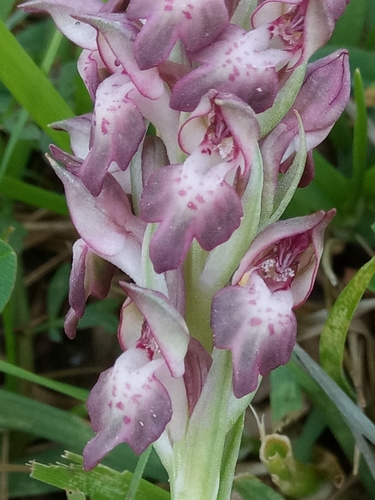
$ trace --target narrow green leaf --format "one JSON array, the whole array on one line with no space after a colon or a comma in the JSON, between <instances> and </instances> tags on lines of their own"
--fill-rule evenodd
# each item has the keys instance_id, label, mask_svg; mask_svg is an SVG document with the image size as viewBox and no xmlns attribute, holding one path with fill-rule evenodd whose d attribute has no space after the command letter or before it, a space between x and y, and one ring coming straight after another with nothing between
<instances>
[{"instance_id":1,"label":"narrow green leaf","mask_svg":"<svg viewBox=\"0 0 375 500\"><path fill-rule=\"evenodd\" d=\"M0 79L19 103L26 109L36 122L53 140L57 144L65 150L70 150L68 135L53 130L48 127L49 123L74 116L73 112L52 85L41 69L40 70L20 45L14 36L9 32L4 23L0 19Z\"/></svg>"},{"instance_id":2,"label":"narrow green leaf","mask_svg":"<svg viewBox=\"0 0 375 500\"><path fill-rule=\"evenodd\" d=\"M84 389L50 379L44 377L33 373L24 369L2 360L0 360L0 371L8 374L39 385L74 398L84 402L87 400L88 395L88 391Z\"/></svg>"},{"instance_id":3,"label":"narrow green leaf","mask_svg":"<svg viewBox=\"0 0 375 500\"><path fill-rule=\"evenodd\" d=\"M339 296L331 310L320 337L320 358L322 367L343 390L352 397L354 391L348 382L343 370L344 347L349 326L357 306L371 278L375 272L375 256L359 270L344 289Z\"/></svg>"},{"instance_id":4,"label":"narrow green leaf","mask_svg":"<svg viewBox=\"0 0 375 500\"><path fill-rule=\"evenodd\" d=\"M313 361L302 348L297 345L294 350L291 360L288 365L295 375L300 385L307 393L310 400L319 409L331 431L340 445L350 462L353 462L354 446L357 445L361 451L368 452L362 434L374 443L375 438L375 425L362 413L359 408L321 368L318 364ZM371 467L365 459L360 460L359 474L371 498L375 496L375 467Z\"/></svg>"},{"instance_id":5,"label":"narrow green leaf","mask_svg":"<svg viewBox=\"0 0 375 500\"><path fill-rule=\"evenodd\" d=\"M31 477L63 489L82 492L92 500L124 500L131 483L132 477L132 473L128 471L120 473L103 465L99 465L92 470L87 472L82 469L82 457L66 451L65 458L71 461L68 465L45 465L36 463L32 463ZM168 500L170 497L168 492L142 479L141 478L139 488L133 500Z\"/></svg>"},{"instance_id":6,"label":"narrow green leaf","mask_svg":"<svg viewBox=\"0 0 375 500\"><path fill-rule=\"evenodd\" d=\"M15 200L24 202L36 207L44 208L58 214L65 215L69 213L64 196L54 193L7 176L4 176L0 184L0 193L1 193Z\"/></svg>"},{"instance_id":7,"label":"narrow green leaf","mask_svg":"<svg viewBox=\"0 0 375 500\"><path fill-rule=\"evenodd\" d=\"M284 500L283 497L261 481L257 478L253 476L249 475L244 475L235 479L233 487L236 492L240 494L243 500Z\"/></svg>"},{"instance_id":8,"label":"narrow green leaf","mask_svg":"<svg viewBox=\"0 0 375 500\"><path fill-rule=\"evenodd\" d=\"M2 312L10 297L13 289L16 277L17 259L16 255L12 247L2 240L0 240L0 313Z\"/></svg>"},{"instance_id":9,"label":"narrow green leaf","mask_svg":"<svg viewBox=\"0 0 375 500\"><path fill-rule=\"evenodd\" d=\"M349 210L350 212L357 209L358 201L362 193L363 184L366 168L367 127L367 116L365 99L363 85L360 72L357 68L354 73L354 93L356 105L356 115L353 134L353 167L352 178L350 182L351 187L349 205Z\"/></svg>"}]
</instances>

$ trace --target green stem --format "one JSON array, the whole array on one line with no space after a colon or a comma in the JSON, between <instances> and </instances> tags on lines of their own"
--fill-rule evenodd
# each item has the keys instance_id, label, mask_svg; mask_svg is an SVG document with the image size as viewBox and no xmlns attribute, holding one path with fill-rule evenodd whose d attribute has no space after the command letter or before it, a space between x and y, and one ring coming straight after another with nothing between
<instances>
[{"instance_id":1,"label":"green stem","mask_svg":"<svg viewBox=\"0 0 375 500\"><path fill-rule=\"evenodd\" d=\"M353 172L351 182L351 186L349 208L349 213L357 213L358 201L362 193L364 177L366 169L367 128L367 117L365 99L363 85L359 70L357 69L354 74L354 93L356 105L356 116L353 135Z\"/></svg>"},{"instance_id":2,"label":"green stem","mask_svg":"<svg viewBox=\"0 0 375 500\"><path fill-rule=\"evenodd\" d=\"M186 311L185 318L191 335L199 340L206 349L211 352L213 347L212 334L210 327L210 312L212 299L212 295L205 290L203 292L199 284L201 274L206 260L207 254L199 245L194 239L185 262L184 267L186 298Z\"/></svg>"},{"instance_id":3,"label":"green stem","mask_svg":"<svg viewBox=\"0 0 375 500\"><path fill-rule=\"evenodd\" d=\"M138 460L137 465L133 474L130 486L125 500L134 500L136 496L144 470L152 450L152 446L149 446L140 456Z\"/></svg>"},{"instance_id":4,"label":"green stem","mask_svg":"<svg viewBox=\"0 0 375 500\"><path fill-rule=\"evenodd\" d=\"M231 494L235 469L237 462L242 438L245 416L245 412L243 412L227 435L224 453L222 459L222 468L220 480L220 485L217 500L228 500Z\"/></svg>"}]
</instances>

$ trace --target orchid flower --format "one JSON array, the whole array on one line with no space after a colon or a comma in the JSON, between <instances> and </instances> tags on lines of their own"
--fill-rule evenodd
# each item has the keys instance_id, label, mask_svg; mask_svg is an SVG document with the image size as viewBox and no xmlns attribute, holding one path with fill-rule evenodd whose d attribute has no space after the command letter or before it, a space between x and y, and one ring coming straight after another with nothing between
<instances>
[{"instance_id":1,"label":"orchid flower","mask_svg":"<svg viewBox=\"0 0 375 500\"><path fill-rule=\"evenodd\" d=\"M350 74L347 50L339 50L326 57L308 65L303 85L291 109L268 136L262 141L261 148L265 169L265 178L268 185L276 189L279 171L285 173L292 162L298 149L299 141L298 122L295 111L299 113L304 127L307 145L307 149L309 152L324 140L343 111L349 98L350 92ZM301 188L308 185L314 177L314 167L311 153L308 158L304 174L300 183Z\"/></svg>"},{"instance_id":2,"label":"orchid flower","mask_svg":"<svg viewBox=\"0 0 375 500\"><path fill-rule=\"evenodd\" d=\"M333 0L329 3L325 0L265 0L260 3L251 18L251 24L255 29L261 26L267 26L271 36L271 45L290 52L291 58L289 65L289 69L308 60L313 53L327 42L332 34L336 21L340 16L349 0Z\"/></svg>"},{"instance_id":3,"label":"orchid flower","mask_svg":"<svg viewBox=\"0 0 375 500\"><path fill-rule=\"evenodd\" d=\"M200 106L180 131L180 143L183 149L188 150L195 148L183 164L170 165L156 170L149 180L143 192L141 202L141 214L143 221L160 223L152 239L150 250L150 256L156 272L162 272L179 267L183 261L194 237L205 250L211 250L228 239L239 226L242 215L241 201L228 177L232 175L232 184L235 172L242 170L244 174L250 170L252 150L256 143L259 129L255 116L251 108L234 96L213 92L204 98ZM194 118L206 118L206 126L204 132L201 127L194 130ZM188 130L192 130L191 137Z\"/></svg>"},{"instance_id":4,"label":"orchid flower","mask_svg":"<svg viewBox=\"0 0 375 500\"><path fill-rule=\"evenodd\" d=\"M73 246L73 260L69 286L69 300L70 308L66 316L64 326L65 332L70 339L74 338L78 321L83 315L85 308L85 304L88 296L93 296L99 299L104 299L108 294L115 269L114 265L97 256L82 239L78 239Z\"/></svg>"},{"instance_id":5,"label":"orchid flower","mask_svg":"<svg viewBox=\"0 0 375 500\"><path fill-rule=\"evenodd\" d=\"M233 359L233 389L236 397L240 398L254 391L258 384L259 375L264 376L277 367L288 362L295 343L296 333L296 321L293 310L301 305L308 297L313 286L323 248L323 236L325 228L336 212L332 210L271 224L256 237L233 277L232 284L216 293L213 299L212 308L211 324L214 335L214 343L217 348L231 350Z\"/></svg>"},{"instance_id":6,"label":"orchid flower","mask_svg":"<svg viewBox=\"0 0 375 500\"><path fill-rule=\"evenodd\" d=\"M127 442L137 454L146 449L149 444L157 440L164 431L167 425L172 440L182 439L188 416L188 402L183 375L185 370L184 359L187 352L189 341L188 329L182 317L162 294L126 283L120 283L129 298L124 304L118 333L120 343L124 351L113 367L101 374L88 399L88 409L93 428L97 434L87 445L84 451L85 469L92 469L113 447L122 442Z\"/></svg>"}]
</instances>

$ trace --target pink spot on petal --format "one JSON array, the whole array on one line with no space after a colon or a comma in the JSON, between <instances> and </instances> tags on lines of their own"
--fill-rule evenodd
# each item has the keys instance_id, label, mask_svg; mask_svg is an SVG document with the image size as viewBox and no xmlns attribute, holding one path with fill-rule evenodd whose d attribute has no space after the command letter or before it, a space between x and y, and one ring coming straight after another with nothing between
<instances>
[{"instance_id":1,"label":"pink spot on petal","mask_svg":"<svg viewBox=\"0 0 375 500\"><path fill-rule=\"evenodd\" d=\"M101 130L104 136L108 134L108 127L107 127L110 123L107 119L103 118L101 124Z\"/></svg>"},{"instance_id":2,"label":"pink spot on petal","mask_svg":"<svg viewBox=\"0 0 375 500\"><path fill-rule=\"evenodd\" d=\"M262 324L263 320L261 318L257 317L252 317L250 321L250 325L255 327L256 326L260 326L258 325Z\"/></svg>"},{"instance_id":3,"label":"pink spot on petal","mask_svg":"<svg viewBox=\"0 0 375 500\"><path fill-rule=\"evenodd\" d=\"M111 400L108 404L108 407L111 409L113 405L113 403Z\"/></svg>"},{"instance_id":4,"label":"pink spot on petal","mask_svg":"<svg viewBox=\"0 0 375 500\"><path fill-rule=\"evenodd\" d=\"M171 5L167 5L164 7L164 11L171 11L173 10L173 6Z\"/></svg>"},{"instance_id":5,"label":"pink spot on petal","mask_svg":"<svg viewBox=\"0 0 375 500\"><path fill-rule=\"evenodd\" d=\"M229 80L233 82L235 79L235 75L234 74L230 74L228 78Z\"/></svg>"},{"instance_id":6,"label":"pink spot on petal","mask_svg":"<svg viewBox=\"0 0 375 500\"><path fill-rule=\"evenodd\" d=\"M191 202L190 201L187 205L188 208L192 210L197 210L197 206L193 203Z\"/></svg>"},{"instance_id":7,"label":"pink spot on petal","mask_svg":"<svg viewBox=\"0 0 375 500\"><path fill-rule=\"evenodd\" d=\"M182 11L186 19L191 20L192 18L192 16L190 12L186 11Z\"/></svg>"},{"instance_id":8,"label":"pink spot on petal","mask_svg":"<svg viewBox=\"0 0 375 500\"><path fill-rule=\"evenodd\" d=\"M179 183L181 182L181 177L178 177L174 179L174 182Z\"/></svg>"},{"instance_id":9,"label":"pink spot on petal","mask_svg":"<svg viewBox=\"0 0 375 500\"><path fill-rule=\"evenodd\" d=\"M124 424L127 425L131 423L131 419L127 416L126 415L123 419Z\"/></svg>"},{"instance_id":10,"label":"pink spot on petal","mask_svg":"<svg viewBox=\"0 0 375 500\"><path fill-rule=\"evenodd\" d=\"M185 196L186 194L186 190L181 189L181 190L178 191L178 194L181 196Z\"/></svg>"},{"instance_id":11,"label":"pink spot on petal","mask_svg":"<svg viewBox=\"0 0 375 500\"><path fill-rule=\"evenodd\" d=\"M275 333L274 325L273 324L269 324L268 327L269 334L272 335Z\"/></svg>"},{"instance_id":12,"label":"pink spot on petal","mask_svg":"<svg viewBox=\"0 0 375 500\"><path fill-rule=\"evenodd\" d=\"M122 411L124 410L124 406L122 402L120 401L121 402L117 402L115 406L117 406L115 407Z\"/></svg>"},{"instance_id":13,"label":"pink spot on petal","mask_svg":"<svg viewBox=\"0 0 375 500\"><path fill-rule=\"evenodd\" d=\"M198 194L195 198L199 203L205 203L205 201L202 195Z\"/></svg>"},{"instance_id":14,"label":"pink spot on petal","mask_svg":"<svg viewBox=\"0 0 375 500\"><path fill-rule=\"evenodd\" d=\"M126 381L125 386L129 391L131 389L131 385L127 382Z\"/></svg>"}]
</instances>

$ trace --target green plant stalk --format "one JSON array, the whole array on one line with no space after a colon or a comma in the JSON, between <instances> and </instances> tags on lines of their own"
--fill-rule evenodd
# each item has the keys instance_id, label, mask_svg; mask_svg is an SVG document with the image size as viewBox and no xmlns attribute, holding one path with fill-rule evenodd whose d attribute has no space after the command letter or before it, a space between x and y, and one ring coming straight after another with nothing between
<instances>
[{"instance_id":1,"label":"green plant stalk","mask_svg":"<svg viewBox=\"0 0 375 500\"><path fill-rule=\"evenodd\" d=\"M354 125L353 138L353 170L351 182L351 189L350 193L348 214L356 213L358 208L358 202L362 194L363 184L366 168L367 129L367 117L365 99L363 85L359 69L356 69L354 73L354 94L356 105L356 117Z\"/></svg>"},{"instance_id":2,"label":"green plant stalk","mask_svg":"<svg viewBox=\"0 0 375 500\"><path fill-rule=\"evenodd\" d=\"M133 474L128 492L125 500L135 500L137 492L140 486L143 473L151 452L152 450L152 446L149 446L140 456L137 465Z\"/></svg>"},{"instance_id":3,"label":"green plant stalk","mask_svg":"<svg viewBox=\"0 0 375 500\"><path fill-rule=\"evenodd\" d=\"M217 500L228 500L230 497L233 485L233 481L242 439L245 417L245 412L243 412L233 427L228 433L226 440L223 457L222 458L222 467L220 477L220 485Z\"/></svg>"}]
</instances>

